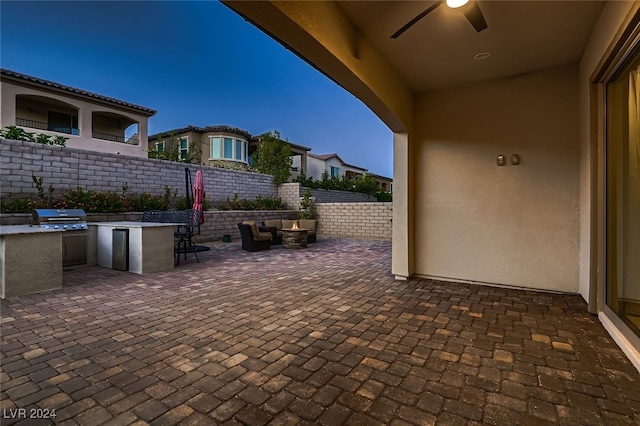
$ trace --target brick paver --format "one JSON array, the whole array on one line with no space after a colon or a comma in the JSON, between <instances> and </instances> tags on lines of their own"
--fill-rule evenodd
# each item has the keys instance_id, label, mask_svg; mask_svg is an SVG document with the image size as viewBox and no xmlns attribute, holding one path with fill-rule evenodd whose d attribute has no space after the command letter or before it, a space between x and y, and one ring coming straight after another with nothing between
<instances>
[{"instance_id":1,"label":"brick paver","mask_svg":"<svg viewBox=\"0 0 640 426\"><path fill-rule=\"evenodd\" d=\"M200 254L200 264L189 258L174 271L143 276L91 266L64 272L63 290L2 301L0 395L4 424L155 424L335 425L542 424L640 424L640 376L578 296L450 283L419 279L396 283L390 273L390 243L322 238L305 250L276 249L254 253L242 252L237 243L222 245ZM18 408L35 409L56 410L56 419L40 422L20 417Z\"/></svg>"}]
</instances>

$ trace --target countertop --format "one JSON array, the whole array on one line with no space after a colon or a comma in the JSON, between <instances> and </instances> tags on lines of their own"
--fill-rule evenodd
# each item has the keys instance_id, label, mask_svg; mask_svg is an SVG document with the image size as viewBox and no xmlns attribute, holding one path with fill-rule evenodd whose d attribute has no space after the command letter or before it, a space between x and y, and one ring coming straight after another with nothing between
<instances>
[{"instance_id":1,"label":"countertop","mask_svg":"<svg viewBox=\"0 0 640 426\"><path fill-rule=\"evenodd\" d=\"M146 222L130 222L124 221L122 222L100 222L88 223L89 226L106 226L111 227L134 228L142 228L161 227L165 227L169 226L171 227L184 225L184 223L168 223Z\"/></svg>"},{"instance_id":2,"label":"countertop","mask_svg":"<svg viewBox=\"0 0 640 426\"><path fill-rule=\"evenodd\" d=\"M9 225L7 226L0 226L0 236L8 235L29 234L43 233L56 232L62 232L65 230L59 229L45 229L38 226L20 225Z\"/></svg>"}]
</instances>

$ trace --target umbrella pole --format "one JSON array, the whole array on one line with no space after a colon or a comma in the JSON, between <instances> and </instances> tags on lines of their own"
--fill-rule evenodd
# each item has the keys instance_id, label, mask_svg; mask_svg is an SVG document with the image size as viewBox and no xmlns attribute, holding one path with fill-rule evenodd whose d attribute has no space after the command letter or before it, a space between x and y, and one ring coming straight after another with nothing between
<instances>
[{"instance_id":1,"label":"umbrella pole","mask_svg":"<svg viewBox=\"0 0 640 426\"><path fill-rule=\"evenodd\" d=\"M185 167L185 178L186 198L186 208L189 209L190 203L189 188L190 190L190 171L188 167Z\"/></svg>"}]
</instances>

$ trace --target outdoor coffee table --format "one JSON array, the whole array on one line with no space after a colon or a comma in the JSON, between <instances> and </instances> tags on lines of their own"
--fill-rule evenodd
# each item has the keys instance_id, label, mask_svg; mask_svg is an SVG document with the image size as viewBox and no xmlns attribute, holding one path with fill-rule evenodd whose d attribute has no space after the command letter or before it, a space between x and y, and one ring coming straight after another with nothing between
<instances>
[{"instance_id":1,"label":"outdoor coffee table","mask_svg":"<svg viewBox=\"0 0 640 426\"><path fill-rule=\"evenodd\" d=\"M296 229L282 229L282 247L288 249L296 249L307 248L308 229L303 229L300 228Z\"/></svg>"}]
</instances>

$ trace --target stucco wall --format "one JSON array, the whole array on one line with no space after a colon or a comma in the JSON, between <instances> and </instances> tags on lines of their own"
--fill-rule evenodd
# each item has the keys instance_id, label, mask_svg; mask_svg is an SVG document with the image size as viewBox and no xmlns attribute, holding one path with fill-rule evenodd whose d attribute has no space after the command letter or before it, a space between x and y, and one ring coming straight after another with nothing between
<instances>
[{"instance_id":1,"label":"stucco wall","mask_svg":"<svg viewBox=\"0 0 640 426\"><path fill-rule=\"evenodd\" d=\"M20 95L37 96L45 96L50 99L63 102L77 109L80 135L61 135L69 138L67 142L67 147L87 149L107 153L117 153L137 157L146 157L148 145L147 135L148 131L148 119L145 115L122 109L116 108L100 103L95 103L71 96L65 96L55 93L38 90L9 82L2 81L1 86L2 95L0 99L1 103L0 128L16 124L16 96ZM93 127L92 112L112 112L128 118L134 122L138 123L137 133L140 141L139 145L134 145L97 139L92 138ZM32 129L24 129L30 132L41 133L58 136L62 134L43 130Z\"/></svg>"},{"instance_id":2,"label":"stucco wall","mask_svg":"<svg viewBox=\"0 0 640 426\"><path fill-rule=\"evenodd\" d=\"M578 195L579 161L577 95L577 66L567 66L546 71L430 92L421 96L417 104L414 166L416 185L420 190L416 192L415 247L415 273L426 276L574 292L578 292ZM521 158L521 165L496 166L496 156L518 154Z\"/></svg>"},{"instance_id":3,"label":"stucco wall","mask_svg":"<svg viewBox=\"0 0 640 426\"><path fill-rule=\"evenodd\" d=\"M312 178L316 180L320 180L323 172L325 168L324 165L324 161L310 156L307 159L307 171L306 176Z\"/></svg>"},{"instance_id":4,"label":"stucco wall","mask_svg":"<svg viewBox=\"0 0 640 426\"><path fill-rule=\"evenodd\" d=\"M341 237L374 240L383 240L390 241L392 236L392 203L377 203L317 203L316 208L318 216L318 235L322 236Z\"/></svg>"},{"instance_id":5,"label":"stucco wall","mask_svg":"<svg viewBox=\"0 0 640 426\"><path fill-rule=\"evenodd\" d=\"M185 164L144 158L129 157L121 155L101 153L65 147L43 145L36 143L0 139L1 196L5 197L8 193L19 194L37 194L32 182L32 175L43 178L45 188L52 184L56 190L55 194L59 194L61 190L75 189L80 185L83 189L117 191L121 191L124 184L128 185L130 193L146 192L160 195L164 194L165 185L178 190L178 196L185 196ZM238 193L240 198L255 199L256 196L269 197L277 196L277 187L273 182L272 176L205 166L188 165L194 180L196 170L203 170L205 183L206 198L213 203L222 202Z\"/></svg>"}]
</instances>

